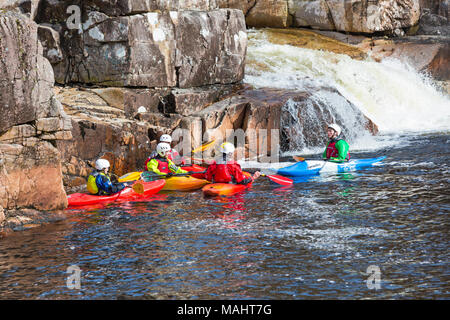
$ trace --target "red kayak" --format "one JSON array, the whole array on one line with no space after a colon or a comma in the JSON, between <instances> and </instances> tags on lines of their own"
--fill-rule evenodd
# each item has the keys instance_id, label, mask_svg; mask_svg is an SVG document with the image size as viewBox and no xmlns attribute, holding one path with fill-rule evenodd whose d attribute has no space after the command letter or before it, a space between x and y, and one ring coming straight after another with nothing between
<instances>
[{"instance_id":1,"label":"red kayak","mask_svg":"<svg viewBox=\"0 0 450 320\"><path fill-rule=\"evenodd\" d=\"M144 182L140 181L136 182L143 185L143 193L138 193L134 191L131 187L127 187L121 191L117 193L111 195L107 195L101 196L84 193L75 193L68 196L68 207L81 206L102 203L106 202L123 201L138 201L143 200L148 197L160 191L164 187L165 183L164 179L154 181L148 182Z\"/></svg>"},{"instance_id":2,"label":"red kayak","mask_svg":"<svg viewBox=\"0 0 450 320\"><path fill-rule=\"evenodd\" d=\"M182 169L188 172L202 172L206 170L207 169L203 167L196 164L193 164L189 166L181 166ZM191 174L191 178L192 177L199 179L204 179L205 175L204 173L201 173L197 174Z\"/></svg>"}]
</instances>

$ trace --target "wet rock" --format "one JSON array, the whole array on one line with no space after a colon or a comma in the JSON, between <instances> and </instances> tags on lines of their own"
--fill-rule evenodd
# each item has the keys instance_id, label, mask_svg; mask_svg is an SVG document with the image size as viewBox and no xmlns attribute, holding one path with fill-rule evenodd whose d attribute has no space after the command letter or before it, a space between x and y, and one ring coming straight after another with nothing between
<instances>
[{"instance_id":1,"label":"wet rock","mask_svg":"<svg viewBox=\"0 0 450 320\"><path fill-rule=\"evenodd\" d=\"M16 144L0 144L0 152L1 158L5 160L0 166L0 205L4 208L8 210L19 208L34 208L38 210L53 210L64 209L67 205L66 194L62 185L61 161L59 151L48 142L44 141L37 141L36 145L30 146L24 146Z\"/></svg>"},{"instance_id":2,"label":"wet rock","mask_svg":"<svg viewBox=\"0 0 450 320\"><path fill-rule=\"evenodd\" d=\"M422 13L419 24L418 29L416 33L418 35L433 35L450 37L450 24L448 18L448 13L444 16L436 14L432 14L430 10L425 9Z\"/></svg>"},{"instance_id":3,"label":"wet rock","mask_svg":"<svg viewBox=\"0 0 450 320\"><path fill-rule=\"evenodd\" d=\"M362 43L360 47L367 50L371 57L379 61L389 57L398 59L407 63L420 72L426 72L431 75L434 79L441 80L450 80L449 61L450 54L449 50L450 46L450 38L427 36L416 36L414 37L405 37L400 39L390 40L381 39Z\"/></svg>"},{"instance_id":4,"label":"wet rock","mask_svg":"<svg viewBox=\"0 0 450 320\"><path fill-rule=\"evenodd\" d=\"M203 140L208 141L214 139L230 139L239 129L245 135L244 148L244 154L252 157L269 156L271 151L277 154L280 149L284 151L297 149L302 147L326 144L326 136L323 124L335 121L344 122L336 118L338 113L329 108L326 102L317 98L314 93L320 92L327 92L332 95L334 99L340 99L348 105L349 110L355 114L355 126L359 126L361 130L365 128L373 134L378 131L376 125L368 119L354 106L338 93L334 88L312 88L307 91L297 91L266 88L262 89L253 89L247 86L232 96L216 103L193 115L201 119L203 129ZM309 122L311 113L315 115L313 122ZM352 129L343 125L344 129ZM202 137L196 137L198 141ZM292 107L294 111L288 109Z\"/></svg>"}]
</instances>

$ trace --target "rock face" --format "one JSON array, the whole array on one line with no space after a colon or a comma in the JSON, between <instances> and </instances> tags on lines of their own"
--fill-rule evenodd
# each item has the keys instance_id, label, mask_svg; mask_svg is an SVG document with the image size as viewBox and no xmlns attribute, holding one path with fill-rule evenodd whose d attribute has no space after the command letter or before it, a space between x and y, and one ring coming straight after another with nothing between
<instances>
[{"instance_id":1,"label":"rock face","mask_svg":"<svg viewBox=\"0 0 450 320\"><path fill-rule=\"evenodd\" d=\"M217 0L220 7L237 8L243 11L246 17L246 22L249 27L310 27L314 29L340 31L344 32L365 33L385 32L390 33L396 32L401 34L403 28L408 28L417 24L420 14L419 0L378 0L374 1L364 0L284 0L277 1L269 0L249 0L245 1L227 0Z\"/></svg>"},{"instance_id":2,"label":"rock face","mask_svg":"<svg viewBox=\"0 0 450 320\"><path fill-rule=\"evenodd\" d=\"M294 24L297 26L308 26L314 28L347 32L364 33L368 33L394 31L398 29L410 27L418 23L420 13L419 0L381 0L377 1L359 0L346 1L342 0L323 0L313 1L289 0L290 13L294 16Z\"/></svg>"},{"instance_id":3,"label":"rock face","mask_svg":"<svg viewBox=\"0 0 450 320\"><path fill-rule=\"evenodd\" d=\"M43 49L37 37L38 26L27 17L13 10L0 13L0 72L2 76L0 83L0 97L2 101L0 105L0 204L6 222L10 216L10 212L25 208L33 208L39 210L53 210L64 209L67 204L66 194L63 188L60 155L58 151L54 146L57 140L71 139L71 125L64 113L60 104L55 98L52 89L54 81L51 65L43 56Z\"/></svg>"},{"instance_id":4,"label":"rock face","mask_svg":"<svg viewBox=\"0 0 450 320\"><path fill-rule=\"evenodd\" d=\"M36 19L39 23L51 25L53 29L58 31L61 39L60 47L64 57L60 63L54 62L55 79L59 83L75 82L113 86L136 87L179 87L183 88L220 83L239 82L243 77L247 42L245 20L241 11L234 9L220 9L208 11L186 10L183 9L200 9L209 10L216 7L213 1L119 1L118 5L105 6L109 1L85 1L74 14L79 14L78 24L73 22L66 10L70 5L70 1L51 2L44 0L39 7ZM55 55L57 50L50 51Z\"/></svg>"},{"instance_id":5,"label":"rock face","mask_svg":"<svg viewBox=\"0 0 450 320\"><path fill-rule=\"evenodd\" d=\"M360 47L378 61L382 60L389 57L394 58L407 63L418 71L427 73L437 80L450 80L450 63L449 59L450 55L450 38L427 36L416 36L414 37L405 37L393 40L388 40L382 39L366 41L358 45Z\"/></svg>"}]
</instances>

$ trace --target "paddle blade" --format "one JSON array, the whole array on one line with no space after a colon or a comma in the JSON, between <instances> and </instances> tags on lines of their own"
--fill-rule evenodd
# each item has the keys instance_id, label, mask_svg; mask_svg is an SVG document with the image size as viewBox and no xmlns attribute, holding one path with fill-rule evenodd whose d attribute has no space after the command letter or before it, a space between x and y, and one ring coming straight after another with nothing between
<instances>
[{"instance_id":1,"label":"paddle blade","mask_svg":"<svg viewBox=\"0 0 450 320\"><path fill-rule=\"evenodd\" d=\"M302 162L306 160L305 158L297 156L293 156L293 159L298 162Z\"/></svg>"},{"instance_id":2,"label":"paddle blade","mask_svg":"<svg viewBox=\"0 0 450 320\"><path fill-rule=\"evenodd\" d=\"M208 149L212 146L213 146L216 140L216 139L213 140L204 144L199 147L194 149L193 151L192 149L192 153L196 153L202 151L206 151L204 150Z\"/></svg>"},{"instance_id":3,"label":"paddle blade","mask_svg":"<svg viewBox=\"0 0 450 320\"><path fill-rule=\"evenodd\" d=\"M278 184L283 185L291 185L293 184L293 180L289 178L279 175L263 175L269 178L272 181Z\"/></svg>"},{"instance_id":4,"label":"paddle blade","mask_svg":"<svg viewBox=\"0 0 450 320\"><path fill-rule=\"evenodd\" d=\"M142 183L134 183L132 186L132 188L135 192L139 194L143 194L144 192L144 187Z\"/></svg>"}]
</instances>

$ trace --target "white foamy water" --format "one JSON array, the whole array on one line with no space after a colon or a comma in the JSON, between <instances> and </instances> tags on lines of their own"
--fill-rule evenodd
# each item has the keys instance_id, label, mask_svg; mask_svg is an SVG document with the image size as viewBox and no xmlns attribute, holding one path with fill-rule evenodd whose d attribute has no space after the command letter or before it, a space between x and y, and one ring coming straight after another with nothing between
<instances>
[{"instance_id":1,"label":"white foamy water","mask_svg":"<svg viewBox=\"0 0 450 320\"><path fill-rule=\"evenodd\" d=\"M265 87L271 87L287 89L305 89L322 85L334 87L377 125L382 133L403 132L449 131L450 127L450 99L435 88L429 79L398 60L385 60L381 63L374 62L369 58L363 61L353 59L346 55L270 43L266 38L263 30L252 30L249 42L245 82L258 88ZM335 110L344 110L346 109L335 105ZM343 113L343 119L352 115ZM328 103L333 103L333 99L328 99Z\"/></svg>"}]
</instances>

